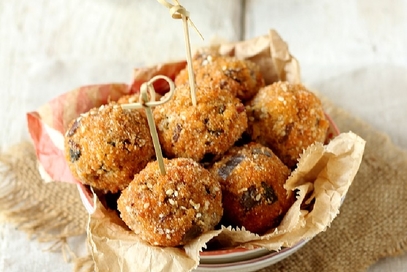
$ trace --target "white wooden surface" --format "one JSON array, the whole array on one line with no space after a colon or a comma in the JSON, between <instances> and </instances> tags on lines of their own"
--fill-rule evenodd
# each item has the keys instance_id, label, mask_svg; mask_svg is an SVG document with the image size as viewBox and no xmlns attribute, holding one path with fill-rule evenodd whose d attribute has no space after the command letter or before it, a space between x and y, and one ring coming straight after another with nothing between
<instances>
[{"instance_id":1,"label":"white wooden surface","mask_svg":"<svg viewBox=\"0 0 407 272\"><path fill-rule=\"evenodd\" d=\"M270 27L276 29L288 43L292 53L300 60L304 83L328 96L338 104L388 134L396 144L407 149L407 122L403 121L407 114L407 9L407 2L403 0L382 1L378 0L339 1L321 0L298 1L294 0L247 0L242 10L241 1L193 0L180 1L191 11L191 17L206 39L203 43L191 30L192 44L197 46L209 43L213 39L239 40L265 34ZM12 144L29 138L25 127L25 112L32 110L61 93L85 84L116 82L130 82L132 67L183 58L184 51L181 22L170 18L168 11L153 0L0 0L0 149L4 150ZM71 271L71 265L64 262L61 254L44 252L47 246L29 240L24 234L7 224L0 224L0 271ZM370 268L370 272L407 270L407 255L399 257L382 260ZM77 248L83 246L83 238L71 242Z\"/></svg>"}]
</instances>

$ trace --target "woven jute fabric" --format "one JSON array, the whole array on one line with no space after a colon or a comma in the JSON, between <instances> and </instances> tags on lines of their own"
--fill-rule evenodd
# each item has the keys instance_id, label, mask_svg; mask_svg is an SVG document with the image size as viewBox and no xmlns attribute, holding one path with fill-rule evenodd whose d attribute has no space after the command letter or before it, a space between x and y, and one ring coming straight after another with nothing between
<instances>
[{"instance_id":1,"label":"woven jute fabric","mask_svg":"<svg viewBox=\"0 0 407 272\"><path fill-rule=\"evenodd\" d=\"M66 239L73 236L77 236L85 233L88 217L87 212L80 201L78 191L75 185L66 183L57 182L45 183L38 173L36 157L33 145L29 142L24 142L12 147L7 153L0 154L0 220L15 224L17 228L28 233L31 237L43 242L55 242L55 249L66 249Z\"/></svg>"},{"instance_id":2,"label":"woven jute fabric","mask_svg":"<svg viewBox=\"0 0 407 272\"><path fill-rule=\"evenodd\" d=\"M336 123L341 131L352 131L366 140L366 148L360 168L349 190L338 215L326 232L321 233L308 242L305 246L288 258L274 265L260 271L262 272L281 271L317 271L322 272L327 271L364 271L372 264L382 257L399 255L407 250L407 202L407 153L391 143L389 137L375 130L365 123L351 116L328 101L324 100L325 109Z\"/></svg>"},{"instance_id":3,"label":"woven jute fabric","mask_svg":"<svg viewBox=\"0 0 407 272\"><path fill-rule=\"evenodd\" d=\"M351 116L323 98L325 109L343 132L352 131L367 141L364 157L358 173L348 193L338 216L327 231L319 234L293 255L286 259L260 271L364 271L372 264L382 257L399 255L407 250L407 178L407 153L394 145L387 136L375 130L365 123ZM44 183L39 176L33 147L28 143L21 143L0 156L0 218L16 223L20 229L29 233L42 240L65 239L70 236L83 234L86 229L87 214L81 203L74 185L63 183ZM75 269L81 269L82 264L92 269L87 258L77 260Z\"/></svg>"}]
</instances>

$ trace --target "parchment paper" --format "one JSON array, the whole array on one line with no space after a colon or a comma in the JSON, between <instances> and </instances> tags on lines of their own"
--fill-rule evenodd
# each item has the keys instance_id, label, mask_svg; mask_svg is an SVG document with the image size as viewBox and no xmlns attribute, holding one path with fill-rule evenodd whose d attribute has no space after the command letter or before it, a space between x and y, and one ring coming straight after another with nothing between
<instances>
[{"instance_id":1,"label":"parchment paper","mask_svg":"<svg viewBox=\"0 0 407 272\"><path fill-rule=\"evenodd\" d=\"M199 253L210 239L217 237L227 246L241 246L249 248L259 246L274 250L291 246L302 240L311 238L328 227L338 213L342 201L359 167L362 158L365 141L350 131L339 135L326 146L320 143L310 146L301 156L298 166L286 182L287 190L295 191L297 199L284 218L280 226L261 236L242 230L235 230L225 226L218 230L207 232L183 247L175 248L154 247L138 239L137 235L131 232L120 219L115 211L106 210L96 198L94 205L95 211L91 214L88 229L88 239L96 269L102 271L190 271L199 265ZM29 130L34 142L42 174L49 179L79 183L71 176L63 155L63 136L67 125L72 119L94 107L100 106L110 100L116 100L122 95L138 91L141 84L157 74L162 74L174 78L177 73L185 67L185 61L167 63L147 68L139 68L134 71L134 81L130 84L111 84L83 87L56 98L45 105L38 110L27 115ZM274 30L267 35L246 41L213 46L221 53L255 61L260 65L267 84L280 80L286 80L293 83L300 83L300 72L297 60L289 53L287 45ZM159 83L154 86L160 94L166 92L166 85Z\"/></svg>"}]
</instances>

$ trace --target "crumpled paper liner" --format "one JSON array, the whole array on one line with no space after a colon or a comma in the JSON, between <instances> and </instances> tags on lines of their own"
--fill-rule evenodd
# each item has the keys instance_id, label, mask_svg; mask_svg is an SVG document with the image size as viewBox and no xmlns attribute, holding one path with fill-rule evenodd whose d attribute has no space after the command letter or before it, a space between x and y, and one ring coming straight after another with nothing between
<instances>
[{"instance_id":1,"label":"crumpled paper liner","mask_svg":"<svg viewBox=\"0 0 407 272\"><path fill-rule=\"evenodd\" d=\"M131 85L123 84L105 84L80 87L55 98L35 111L27 113L28 128L35 147L41 174L44 179L48 181L56 180L66 182L79 183L71 174L63 155L64 145L64 135L70 122L81 114L107 103L109 101L117 101L122 95L138 92L142 83L147 81L156 75L165 75L172 79L185 67L187 63L183 60L178 62L165 63L145 68L138 68L134 70L134 79ZM300 74L298 61L289 53L287 45L274 30L270 30L269 35L262 36L251 40L234 43L213 45L220 53L244 59L249 59L258 63L265 78L266 84L281 80L286 80L293 83L300 83ZM163 80L157 80L154 85L156 92L162 94L168 90L168 84Z\"/></svg>"},{"instance_id":2,"label":"crumpled paper liner","mask_svg":"<svg viewBox=\"0 0 407 272\"><path fill-rule=\"evenodd\" d=\"M342 133L325 146L320 143L310 146L302 155L297 168L288 179L286 185L288 190L298 190L296 201L287 213L279 227L262 236L257 235L243 230L234 230L225 227L205 233L182 248L162 247L152 246L140 240L137 235L130 231L120 219L115 211L108 211L98 201L96 211L90 217L88 236L97 271L189 271L197 267L199 263L199 253L208 241L217 236L222 236L223 241L229 241L234 245L250 248L257 246L265 247L270 250L278 250L282 247L290 247L302 240L309 239L327 228L339 212L340 205L353 180L359 167L363 154L365 143L360 137L350 131L349 133ZM301 209L302 204L315 200L312 211Z\"/></svg>"},{"instance_id":3,"label":"crumpled paper liner","mask_svg":"<svg viewBox=\"0 0 407 272\"><path fill-rule=\"evenodd\" d=\"M53 99L35 111L27 113L28 130L33 141L39 163L40 172L43 179L47 181L52 181L54 180L75 183L79 183L71 174L64 156L64 135L70 122L82 113L86 112L95 107L98 107L108 102L117 100L122 96L129 92L128 84L106 84L102 85L97 85L81 87L61 95Z\"/></svg>"},{"instance_id":4,"label":"crumpled paper liner","mask_svg":"<svg viewBox=\"0 0 407 272\"><path fill-rule=\"evenodd\" d=\"M287 190L296 191L297 200L287 213L279 227L261 236L242 230L237 230L223 227L219 230L210 231L200 236L183 247L175 248L152 246L138 239L137 235L130 231L120 219L115 211L105 209L98 199L91 203L91 196L83 197L84 204L93 207L88 228L88 238L96 269L100 271L187 271L196 268L199 263L199 253L209 240L216 237L226 246L240 246L250 248L259 246L278 251L282 247L289 247L305 239L309 239L327 228L338 213L340 205L359 167L363 154L365 141L351 132L341 134L325 146L319 143L310 146L302 155L297 168L286 182ZM140 85L155 75L160 74L174 78L179 71L185 67L185 61L161 64L153 67L135 69L133 83L129 86L125 84L111 84L82 87L54 99L36 111L27 114L28 127L36 149L40 171L43 177L49 179L77 183L82 194L86 196L86 190L72 176L63 155L63 136L70 121L90 109L115 100L123 95L139 91ZM284 80L294 83L300 83L300 74L298 62L289 52L287 45L274 30L267 35L250 40L213 46L220 53L251 60L259 64L267 84L280 80ZM167 85L162 82L158 82L154 85L158 93L166 93Z\"/></svg>"}]
</instances>

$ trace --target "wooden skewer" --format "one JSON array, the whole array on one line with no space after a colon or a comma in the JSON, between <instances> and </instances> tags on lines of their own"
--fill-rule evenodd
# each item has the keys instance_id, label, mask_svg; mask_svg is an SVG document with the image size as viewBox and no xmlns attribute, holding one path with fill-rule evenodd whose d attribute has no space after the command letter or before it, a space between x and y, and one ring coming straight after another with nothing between
<instances>
[{"instance_id":1,"label":"wooden skewer","mask_svg":"<svg viewBox=\"0 0 407 272\"><path fill-rule=\"evenodd\" d=\"M162 175L166 174L162 151L158 136L157 131L154 120L152 110L151 108L165 103L171 99L174 94L175 86L173 81L169 77L159 75L154 77L147 82L143 83L140 88L140 92L139 103L124 104L120 106L124 109L137 109L144 108L146 114L149 127L156 155L157 161L159 165L160 171ZM155 90L152 83L159 79L163 79L167 81L170 87L170 90L163 100L155 101ZM150 94L151 100L149 102L148 96L148 92Z\"/></svg>"},{"instance_id":2,"label":"wooden skewer","mask_svg":"<svg viewBox=\"0 0 407 272\"><path fill-rule=\"evenodd\" d=\"M188 25L188 21L202 39L203 37L190 18L189 13L179 2L178 0L174 0L175 5L169 3L165 0L156 0L160 3L166 7L169 8L172 18L177 19L182 19L183 23L184 30L185 44L186 52L187 66L189 78L190 89L192 102L195 107L197 103L196 100L196 88L194 70L193 72L192 58L189 33Z\"/></svg>"}]
</instances>

